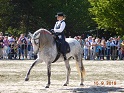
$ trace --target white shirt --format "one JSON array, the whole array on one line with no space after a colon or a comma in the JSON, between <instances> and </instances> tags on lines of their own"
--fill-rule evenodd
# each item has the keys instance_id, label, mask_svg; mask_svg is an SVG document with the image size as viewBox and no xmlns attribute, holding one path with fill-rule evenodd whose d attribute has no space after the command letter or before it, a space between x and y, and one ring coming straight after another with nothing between
<instances>
[{"instance_id":1,"label":"white shirt","mask_svg":"<svg viewBox=\"0 0 124 93\"><path fill-rule=\"evenodd\" d=\"M59 21L56 22L55 26L54 26L54 32L58 32L61 33L65 29L65 26L66 26L65 22L62 20L63 22ZM56 29L58 25L60 25L60 28L59 29ZM60 25L61 24L61 25Z\"/></svg>"},{"instance_id":2,"label":"white shirt","mask_svg":"<svg viewBox=\"0 0 124 93\"><path fill-rule=\"evenodd\" d=\"M95 42L91 42L92 49L93 48L95 48L97 43Z\"/></svg>"},{"instance_id":3,"label":"white shirt","mask_svg":"<svg viewBox=\"0 0 124 93\"><path fill-rule=\"evenodd\" d=\"M84 47L84 49L89 49L90 45L90 42L86 41L88 42L85 42Z\"/></svg>"},{"instance_id":4,"label":"white shirt","mask_svg":"<svg viewBox=\"0 0 124 93\"><path fill-rule=\"evenodd\" d=\"M8 39L10 43L10 44L16 41L15 40L15 39L11 37L9 38Z\"/></svg>"}]
</instances>

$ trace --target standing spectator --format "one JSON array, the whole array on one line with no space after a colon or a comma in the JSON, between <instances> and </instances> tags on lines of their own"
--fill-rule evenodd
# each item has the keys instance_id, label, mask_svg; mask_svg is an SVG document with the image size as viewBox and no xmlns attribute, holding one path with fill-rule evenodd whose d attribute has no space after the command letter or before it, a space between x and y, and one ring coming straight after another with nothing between
<instances>
[{"instance_id":1,"label":"standing spectator","mask_svg":"<svg viewBox=\"0 0 124 93\"><path fill-rule=\"evenodd\" d=\"M88 56L89 56L90 44L90 43L86 37L84 45L84 58L85 60L89 59Z\"/></svg>"},{"instance_id":2,"label":"standing spectator","mask_svg":"<svg viewBox=\"0 0 124 93\"><path fill-rule=\"evenodd\" d=\"M4 38L3 33L1 31L0 33L0 37L1 36L3 40Z\"/></svg>"},{"instance_id":3,"label":"standing spectator","mask_svg":"<svg viewBox=\"0 0 124 93\"><path fill-rule=\"evenodd\" d=\"M105 53L106 47L106 43L105 39L102 39L101 42L101 49L102 47L101 54L101 60L104 60Z\"/></svg>"},{"instance_id":4,"label":"standing spectator","mask_svg":"<svg viewBox=\"0 0 124 93\"><path fill-rule=\"evenodd\" d=\"M82 48L83 44L81 36L78 36L78 40L80 43Z\"/></svg>"},{"instance_id":5,"label":"standing spectator","mask_svg":"<svg viewBox=\"0 0 124 93\"><path fill-rule=\"evenodd\" d=\"M2 39L4 39L3 32L0 32L0 35Z\"/></svg>"},{"instance_id":6,"label":"standing spectator","mask_svg":"<svg viewBox=\"0 0 124 93\"><path fill-rule=\"evenodd\" d=\"M112 60L116 60L117 58L117 42L116 38L113 38L111 44L111 58Z\"/></svg>"},{"instance_id":7,"label":"standing spectator","mask_svg":"<svg viewBox=\"0 0 124 93\"><path fill-rule=\"evenodd\" d=\"M15 39L16 43L17 42L19 38L17 36Z\"/></svg>"},{"instance_id":8,"label":"standing spectator","mask_svg":"<svg viewBox=\"0 0 124 93\"><path fill-rule=\"evenodd\" d=\"M124 60L124 39L121 44L121 48L119 52L121 53L119 53L120 59L120 60Z\"/></svg>"},{"instance_id":9,"label":"standing spectator","mask_svg":"<svg viewBox=\"0 0 124 93\"><path fill-rule=\"evenodd\" d=\"M9 36L8 39L10 43L11 44L15 42L15 40L13 34L10 38Z\"/></svg>"},{"instance_id":10,"label":"standing spectator","mask_svg":"<svg viewBox=\"0 0 124 93\"><path fill-rule=\"evenodd\" d=\"M28 46L27 50L28 48L28 53L29 59L32 59L33 51L32 42L31 44L31 39L29 37L28 42Z\"/></svg>"},{"instance_id":11,"label":"standing spectator","mask_svg":"<svg viewBox=\"0 0 124 93\"><path fill-rule=\"evenodd\" d=\"M15 49L17 58L16 56L16 58L20 59L20 55L19 57L20 53L19 55L20 49L18 42L19 38L20 37L15 37Z\"/></svg>"},{"instance_id":12,"label":"standing spectator","mask_svg":"<svg viewBox=\"0 0 124 93\"><path fill-rule=\"evenodd\" d=\"M26 59L27 59L27 39L24 34L21 34L19 39L18 42L18 43L20 47L20 55L18 56L21 56L22 53L22 59L24 59L24 54ZM19 57L19 58L20 58L21 57Z\"/></svg>"},{"instance_id":13,"label":"standing spectator","mask_svg":"<svg viewBox=\"0 0 124 93\"><path fill-rule=\"evenodd\" d=\"M118 53L120 44L119 46L119 43L118 38L115 38L115 43L114 41L115 45L115 61L118 57Z\"/></svg>"},{"instance_id":14,"label":"standing spectator","mask_svg":"<svg viewBox=\"0 0 124 93\"><path fill-rule=\"evenodd\" d=\"M11 42L10 49L10 50L8 58L11 59L16 59L17 57L17 47L18 49L16 41L12 43Z\"/></svg>"},{"instance_id":15,"label":"standing spectator","mask_svg":"<svg viewBox=\"0 0 124 93\"><path fill-rule=\"evenodd\" d=\"M92 57L92 49L90 47L89 54L89 59L93 58ZM92 41L92 36L88 36L88 40L90 43L91 45Z\"/></svg>"},{"instance_id":16,"label":"standing spectator","mask_svg":"<svg viewBox=\"0 0 124 93\"><path fill-rule=\"evenodd\" d=\"M96 46L96 50L97 60L101 60L101 55L102 49L101 44L101 40L98 38L96 41L97 45Z\"/></svg>"},{"instance_id":17,"label":"standing spectator","mask_svg":"<svg viewBox=\"0 0 124 93\"><path fill-rule=\"evenodd\" d=\"M83 50L84 44L84 40L80 37L82 36L78 36L78 41L80 42L82 49ZM83 53L82 51L82 56L83 54Z\"/></svg>"},{"instance_id":18,"label":"standing spectator","mask_svg":"<svg viewBox=\"0 0 124 93\"><path fill-rule=\"evenodd\" d=\"M106 59L109 60L110 60L110 53L111 55L110 48L110 40L107 40L106 45Z\"/></svg>"},{"instance_id":19,"label":"standing spectator","mask_svg":"<svg viewBox=\"0 0 124 93\"><path fill-rule=\"evenodd\" d=\"M74 39L76 39L78 42L78 36L75 36Z\"/></svg>"},{"instance_id":20,"label":"standing spectator","mask_svg":"<svg viewBox=\"0 0 124 93\"><path fill-rule=\"evenodd\" d=\"M92 40L92 36L88 36L88 40L91 44Z\"/></svg>"},{"instance_id":21,"label":"standing spectator","mask_svg":"<svg viewBox=\"0 0 124 93\"><path fill-rule=\"evenodd\" d=\"M91 60L95 60L96 54L96 47L97 43L95 42L95 38L93 38L91 44L91 48L90 46L91 50L91 56L92 54L91 59Z\"/></svg>"},{"instance_id":22,"label":"standing spectator","mask_svg":"<svg viewBox=\"0 0 124 93\"><path fill-rule=\"evenodd\" d=\"M3 34L4 33L0 32L0 36L3 36Z\"/></svg>"},{"instance_id":23,"label":"standing spectator","mask_svg":"<svg viewBox=\"0 0 124 93\"><path fill-rule=\"evenodd\" d=\"M118 46L117 44L118 51L117 55L119 58L120 59L121 59L119 55L121 55L118 53L120 53L122 40L121 39L119 35L117 39L118 41Z\"/></svg>"},{"instance_id":24,"label":"standing spectator","mask_svg":"<svg viewBox=\"0 0 124 93\"><path fill-rule=\"evenodd\" d=\"M110 46L111 56L111 60L112 60L116 59L114 57L115 51L114 53L115 49L115 45L113 41L113 38L110 38Z\"/></svg>"},{"instance_id":25,"label":"standing spectator","mask_svg":"<svg viewBox=\"0 0 124 93\"><path fill-rule=\"evenodd\" d=\"M3 38L4 37L0 36L0 59L3 58Z\"/></svg>"},{"instance_id":26,"label":"standing spectator","mask_svg":"<svg viewBox=\"0 0 124 93\"><path fill-rule=\"evenodd\" d=\"M8 36L5 36L3 42L3 47L4 45L3 50L3 58L7 59L8 57L9 52L10 48L10 46L9 48L10 43L8 39Z\"/></svg>"}]
</instances>

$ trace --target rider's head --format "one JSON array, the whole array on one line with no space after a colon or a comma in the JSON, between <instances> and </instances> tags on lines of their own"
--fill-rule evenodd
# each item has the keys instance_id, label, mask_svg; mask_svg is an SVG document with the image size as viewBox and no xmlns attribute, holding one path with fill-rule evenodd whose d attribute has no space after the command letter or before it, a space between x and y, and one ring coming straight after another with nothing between
<instances>
[{"instance_id":1,"label":"rider's head","mask_svg":"<svg viewBox=\"0 0 124 93\"><path fill-rule=\"evenodd\" d=\"M54 16L58 18L56 19L60 21L62 20L65 20L65 14L62 12L58 12L56 16Z\"/></svg>"}]
</instances>

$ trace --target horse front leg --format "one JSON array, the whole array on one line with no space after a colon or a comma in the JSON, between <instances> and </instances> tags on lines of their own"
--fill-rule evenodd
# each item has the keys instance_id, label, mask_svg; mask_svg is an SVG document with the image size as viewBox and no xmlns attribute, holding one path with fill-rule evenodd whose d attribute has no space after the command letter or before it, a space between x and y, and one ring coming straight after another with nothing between
<instances>
[{"instance_id":1,"label":"horse front leg","mask_svg":"<svg viewBox=\"0 0 124 93\"><path fill-rule=\"evenodd\" d=\"M45 88L49 88L50 84L51 71L51 63L48 63L47 66L47 70L48 82Z\"/></svg>"},{"instance_id":2,"label":"horse front leg","mask_svg":"<svg viewBox=\"0 0 124 93\"><path fill-rule=\"evenodd\" d=\"M29 76L31 71L34 66L38 61L36 59L35 61L31 66L29 70L26 75L25 80L26 81L30 80L29 79Z\"/></svg>"},{"instance_id":3,"label":"horse front leg","mask_svg":"<svg viewBox=\"0 0 124 93\"><path fill-rule=\"evenodd\" d=\"M69 63L69 60L65 60L64 63L65 61L65 65L67 70L66 75L67 73L66 79L66 83L62 86L67 86L68 83L69 85L69 78L71 70Z\"/></svg>"}]
</instances>

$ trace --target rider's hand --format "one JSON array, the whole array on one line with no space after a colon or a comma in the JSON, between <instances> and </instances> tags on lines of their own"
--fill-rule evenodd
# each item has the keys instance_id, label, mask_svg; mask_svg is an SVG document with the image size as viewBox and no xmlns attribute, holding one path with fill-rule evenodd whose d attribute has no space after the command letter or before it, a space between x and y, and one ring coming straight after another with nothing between
<instances>
[{"instance_id":1,"label":"rider's hand","mask_svg":"<svg viewBox=\"0 0 124 93\"><path fill-rule=\"evenodd\" d=\"M52 29L49 31L53 34L55 34L54 29Z\"/></svg>"}]
</instances>

